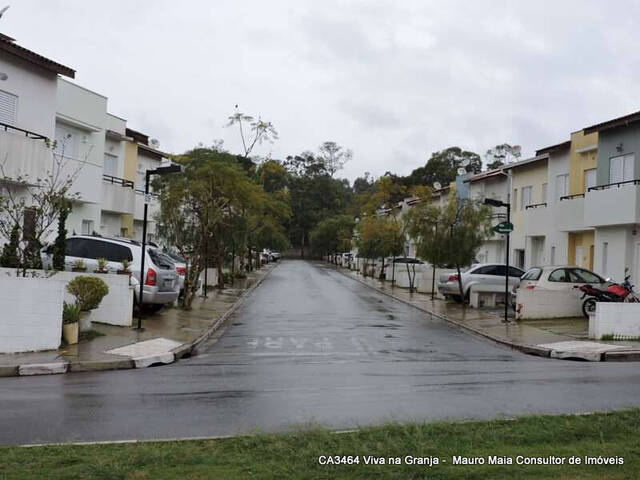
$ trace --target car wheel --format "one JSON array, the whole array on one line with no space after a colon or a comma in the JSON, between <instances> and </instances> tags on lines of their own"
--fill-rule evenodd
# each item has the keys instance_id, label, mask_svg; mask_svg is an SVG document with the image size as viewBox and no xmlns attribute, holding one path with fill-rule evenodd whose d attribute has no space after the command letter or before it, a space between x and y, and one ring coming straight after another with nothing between
<instances>
[{"instance_id":1,"label":"car wheel","mask_svg":"<svg viewBox=\"0 0 640 480\"><path fill-rule=\"evenodd\" d=\"M582 309L583 314L587 319L591 315L595 314L596 306L597 303L595 298L591 297L589 297L583 302Z\"/></svg>"}]
</instances>

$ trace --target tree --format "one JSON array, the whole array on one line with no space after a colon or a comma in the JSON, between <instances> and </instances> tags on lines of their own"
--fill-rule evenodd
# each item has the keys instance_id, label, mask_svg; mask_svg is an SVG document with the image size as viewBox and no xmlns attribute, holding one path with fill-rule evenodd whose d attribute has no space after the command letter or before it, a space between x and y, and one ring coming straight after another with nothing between
<instances>
[{"instance_id":1,"label":"tree","mask_svg":"<svg viewBox=\"0 0 640 480\"><path fill-rule=\"evenodd\" d=\"M457 271L459 291L461 301L465 300L462 286L461 273L461 267L468 266L474 262L479 248L491 235L491 210L488 206L466 199L460 199L452 192L449 196L448 203L444 208L441 215L442 223L446 237L446 241L442 246L443 250L442 255L446 262L455 265Z\"/></svg>"},{"instance_id":2,"label":"tree","mask_svg":"<svg viewBox=\"0 0 640 480\"><path fill-rule=\"evenodd\" d=\"M319 152L318 156L324 164L325 167L330 176L333 176L337 171L341 170L348 161L352 158L353 154L351 150L345 149L333 141L325 141L319 148Z\"/></svg>"},{"instance_id":3,"label":"tree","mask_svg":"<svg viewBox=\"0 0 640 480\"><path fill-rule=\"evenodd\" d=\"M487 169L491 170L499 168L507 164L518 160L521 155L521 147L518 145L512 145L505 143L496 146L488 150L485 155L485 160L487 163Z\"/></svg>"},{"instance_id":4,"label":"tree","mask_svg":"<svg viewBox=\"0 0 640 480\"><path fill-rule=\"evenodd\" d=\"M356 196L365 194L370 193L372 189L374 184L374 180L370 173L371 172L365 172L363 177L357 177L353 184L353 192Z\"/></svg>"},{"instance_id":5,"label":"tree","mask_svg":"<svg viewBox=\"0 0 640 480\"><path fill-rule=\"evenodd\" d=\"M478 173L482 171L482 162L480 156L476 153L464 150L456 146L438 152L434 152L424 167L420 167L412 171L410 175L401 179L401 183L408 187L416 185L422 185L433 186L434 182L438 182L444 186L455 180L457 173L457 169L461 167L463 163L467 164L466 169L469 173Z\"/></svg>"},{"instance_id":6,"label":"tree","mask_svg":"<svg viewBox=\"0 0 640 480\"><path fill-rule=\"evenodd\" d=\"M275 160L267 160L259 165L256 175L258 183L261 185L265 192L273 193L274 192L280 191L288 187L289 181L287 169L279 162Z\"/></svg>"},{"instance_id":7,"label":"tree","mask_svg":"<svg viewBox=\"0 0 640 480\"><path fill-rule=\"evenodd\" d=\"M397 223L387 216L372 215L363 217L358 224L358 238L357 243L359 256L368 259L382 258L380 278L384 278L385 265L383 260L387 257L394 256L401 254L404 244L404 236ZM365 266L363 271L366 277L367 271L367 265L365 260Z\"/></svg>"},{"instance_id":8,"label":"tree","mask_svg":"<svg viewBox=\"0 0 640 480\"><path fill-rule=\"evenodd\" d=\"M60 205L64 202L71 202L80 197L79 193L70 191L84 164L82 160L75 167L65 155L66 139L61 142L46 143L51 153L51 162L43 177L32 178L28 175L22 175L12 178L5 166L7 159L0 163L0 178L9 180L0 199L0 237L10 238L16 226L20 229L21 240L19 242L18 251L23 277L28 268L41 268L40 248L57 224L60 211Z\"/></svg>"},{"instance_id":9,"label":"tree","mask_svg":"<svg viewBox=\"0 0 640 480\"><path fill-rule=\"evenodd\" d=\"M54 243L53 252L53 259L52 261L54 270L63 271L65 267L66 243L66 237L67 233L66 226L66 222L70 208L71 208L70 202L62 201L59 206L58 227L57 235Z\"/></svg>"},{"instance_id":10,"label":"tree","mask_svg":"<svg viewBox=\"0 0 640 480\"><path fill-rule=\"evenodd\" d=\"M311 247L316 254L323 256L335 256L341 252L350 251L352 244L353 231L355 223L353 217L346 215L339 215L333 217L327 218L318 223L316 227L310 232L310 243Z\"/></svg>"},{"instance_id":11,"label":"tree","mask_svg":"<svg viewBox=\"0 0 640 480\"><path fill-rule=\"evenodd\" d=\"M235 125L238 125L241 140L243 148L243 158L248 159L256 145L260 145L265 142L274 143L278 138L278 134L274 126L271 122L262 120L259 116L257 120L252 116L243 113L238 110L238 105L236 105L236 112L232 115L228 117L227 127ZM249 127L249 136L245 139L245 125Z\"/></svg>"},{"instance_id":12,"label":"tree","mask_svg":"<svg viewBox=\"0 0 640 480\"><path fill-rule=\"evenodd\" d=\"M2 253L0 256L0 266L7 268L19 268L20 264L19 246L20 238L20 228L18 225L14 225L10 237L9 242L3 246Z\"/></svg>"}]
</instances>

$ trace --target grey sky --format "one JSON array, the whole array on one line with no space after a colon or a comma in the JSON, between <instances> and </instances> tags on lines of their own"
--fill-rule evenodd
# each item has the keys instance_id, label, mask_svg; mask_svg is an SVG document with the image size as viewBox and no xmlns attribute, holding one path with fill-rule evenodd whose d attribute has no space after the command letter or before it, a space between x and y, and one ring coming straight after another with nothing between
<instances>
[{"instance_id":1,"label":"grey sky","mask_svg":"<svg viewBox=\"0 0 640 480\"><path fill-rule=\"evenodd\" d=\"M525 156L536 149L568 139L568 132L639 109L640 31L637 27L640 5L632 1L435 1L289 1L111 0L107 2L71 0L6 0L12 7L0 21L0 31L16 38L20 44L76 69L76 82L109 97L110 112L128 119L129 126L159 139L164 150L175 152L221 137L229 149L238 150L237 131L223 127L236 102L244 112L262 116L276 125L281 139L256 151L279 158L315 148L325 140L333 140L354 150L354 158L342 174L352 179L368 170L377 176L388 170L404 174L423 164L432 152L455 144L480 153L502 141L522 145Z\"/></svg>"}]
</instances>

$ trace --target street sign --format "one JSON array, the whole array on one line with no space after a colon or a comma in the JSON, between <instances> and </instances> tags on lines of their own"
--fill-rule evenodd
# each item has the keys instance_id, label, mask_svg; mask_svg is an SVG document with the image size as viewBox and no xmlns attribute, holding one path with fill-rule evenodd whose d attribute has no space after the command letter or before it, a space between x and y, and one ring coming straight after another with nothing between
<instances>
[{"instance_id":1,"label":"street sign","mask_svg":"<svg viewBox=\"0 0 640 480\"><path fill-rule=\"evenodd\" d=\"M513 231L514 227L512 223L508 222L505 221L498 224L492 228L493 231L500 234L507 234Z\"/></svg>"},{"instance_id":2,"label":"street sign","mask_svg":"<svg viewBox=\"0 0 640 480\"><path fill-rule=\"evenodd\" d=\"M144 195L144 203L147 204L151 204L152 202L152 194L149 193Z\"/></svg>"}]
</instances>

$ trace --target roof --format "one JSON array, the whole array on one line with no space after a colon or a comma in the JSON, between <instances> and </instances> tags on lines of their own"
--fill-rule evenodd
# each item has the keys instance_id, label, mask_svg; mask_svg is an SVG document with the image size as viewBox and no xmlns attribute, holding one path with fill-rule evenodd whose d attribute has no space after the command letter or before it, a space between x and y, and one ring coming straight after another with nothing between
<instances>
[{"instance_id":1,"label":"roof","mask_svg":"<svg viewBox=\"0 0 640 480\"><path fill-rule=\"evenodd\" d=\"M544 160L548 160L548 154L544 154L536 156L509 164L503 167L504 171L518 168L530 165Z\"/></svg>"},{"instance_id":2,"label":"roof","mask_svg":"<svg viewBox=\"0 0 640 480\"><path fill-rule=\"evenodd\" d=\"M469 178L464 180L463 183L471 183L482 180L495 177L503 174L504 166L499 168L479 173Z\"/></svg>"},{"instance_id":3,"label":"roof","mask_svg":"<svg viewBox=\"0 0 640 480\"><path fill-rule=\"evenodd\" d=\"M591 126L584 129L584 135L596 132L600 132L611 129L621 126L624 126L640 121L640 111L639 111L620 117L597 124Z\"/></svg>"},{"instance_id":4,"label":"roof","mask_svg":"<svg viewBox=\"0 0 640 480\"><path fill-rule=\"evenodd\" d=\"M571 141L569 140L558 144L547 147L541 149L536 151L536 156L558 152L564 150L569 149L571 145Z\"/></svg>"},{"instance_id":5,"label":"roof","mask_svg":"<svg viewBox=\"0 0 640 480\"><path fill-rule=\"evenodd\" d=\"M47 70L53 73L63 75L71 78L75 78L75 70L54 61L16 44L14 39L5 35L0 33L0 51L8 53L13 55Z\"/></svg>"}]
</instances>

